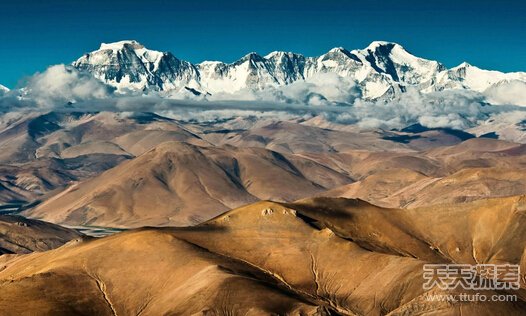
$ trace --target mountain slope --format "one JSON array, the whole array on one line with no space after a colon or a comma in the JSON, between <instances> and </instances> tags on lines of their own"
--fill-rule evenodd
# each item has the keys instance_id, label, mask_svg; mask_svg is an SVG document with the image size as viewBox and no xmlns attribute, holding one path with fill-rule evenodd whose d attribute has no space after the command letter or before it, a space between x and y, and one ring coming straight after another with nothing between
<instances>
[{"instance_id":1,"label":"mountain slope","mask_svg":"<svg viewBox=\"0 0 526 316\"><path fill-rule=\"evenodd\" d=\"M29 256L16 260L4 262L4 268L0 272L0 287L2 294L0 301L0 315L36 314L43 315L194 315L238 315L328 315L323 308L318 308L313 304L270 284L264 274L253 267L207 251L199 247L175 238L168 232L145 230L95 240L45 253L41 256ZM21 297L25 298L22 305Z\"/></svg>"}]
</instances>

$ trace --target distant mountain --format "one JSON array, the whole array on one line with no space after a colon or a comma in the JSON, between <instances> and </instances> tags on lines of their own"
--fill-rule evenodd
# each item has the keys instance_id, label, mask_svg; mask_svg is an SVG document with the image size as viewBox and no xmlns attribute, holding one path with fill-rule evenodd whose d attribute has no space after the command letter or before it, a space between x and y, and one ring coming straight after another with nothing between
<instances>
[{"instance_id":1,"label":"distant mountain","mask_svg":"<svg viewBox=\"0 0 526 316\"><path fill-rule=\"evenodd\" d=\"M262 56L251 52L234 63L226 63L218 61L205 61L199 64L195 64L179 59L169 52L161 52L148 49L134 40L104 44L97 50L86 54L72 64L78 69L90 72L97 78L117 88L119 92L136 91L168 91L172 93L182 92L196 94L233 93L243 89L262 90L271 87L278 87L314 77L320 74L333 73L356 82L364 99L388 98L406 91L410 87L414 87L423 92L430 92L451 89L466 89L482 92L495 85L510 81L526 81L526 72L508 73L483 70L466 63L450 69L438 62L414 56L399 44L379 41L372 42L366 49L349 51L344 48L335 48L318 57L306 57L300 54L278 51Z\"/></svg>"},{"instance_id":2,"label":"distant mountain","mask_svg":"<svg viewBox=\"0 0 526 316\"><path fill-rule=\"evenodd\" d=\"M99 50L86 54L75 62L73 64L76 68L90 72L96 77L113 86L120 90L140 90L144 89L169 90L180 87L188 86L195 86L199 80L199 72L197 67L188 62L180 60L170 53L163 53L156 51L147 49L142 45L135 41L123 41L109 44L102 44Z\"/></svg>"}]
</instances>

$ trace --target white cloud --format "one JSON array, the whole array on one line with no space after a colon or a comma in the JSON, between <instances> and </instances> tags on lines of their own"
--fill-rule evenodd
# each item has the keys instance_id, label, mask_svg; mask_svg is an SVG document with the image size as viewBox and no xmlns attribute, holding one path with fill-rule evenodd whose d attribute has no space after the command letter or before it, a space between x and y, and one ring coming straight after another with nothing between
<instances>
[{"instance_id":1,"label":"white cloud","mask_svg":"<svg viewBox=\"0 0 526 316\"><path fill-rule=\"evenodd\" d=\"M232 94L222 93L211 95L205 99L212 101L226 101L233 100L279 102L279 103L300 104L315 106L324 106L336 103L351 103L361 96L360 91L354 81L348 78L345 78L333 73L323 73L309 78L304 81L297 81L288 85L276 87L270 86L261 91L255 91L248 89L243 89Z\"/></svg>"},{"instance_id":2,"label":"white cloud","mask_svg":"<svg viewBox=\"0 0 526 316\"><path fill-rule=\"evenodd\" d=\"M24 97L29 98L34 101L41 107L51 108L56 106L60 106L64 103L69 102L76 102L84 100L105 98L110 97L113 89L88 74L80 72L72 67L61 64L52 66L47 69L42 73L38 73L29 78L24 89Z\"/></svg>"},{"instance_id":3,"label":"white cloud","mask_svg":"<svg viewBox=\"0 0 526 316\"><path fill-rule=\"evenodd\" d=\"M515 80L510 81L500 82L490 87L484 91L484 95L486 95L488 101L493 104L502 105L502 104L509 105L513 105L526 106L526 82Z\"/></svg>"},{"instance_id":4,"label":"white cloud","mask_svg":"<svg viewBox=\"0 0 526 316\"><path fill-rule=\"evenodd\" d=\"M322 73L303 81L297 81L289 85L278 88L288 100L315 106L320 106L327 105L333 102L346 103L350 104L360 97L361 95L356 83L348 78L345 78L333 73Z\"/></svg>"},{"instance_id":5,"label":"white cloud","mask_svg":"<svg viewBox=\"0 0 526 316\"><path fill-rule=\"evenodd\" d=\"M75 101L73 107L77 110L127 112L125 111L157 112L183 120L195 120L204 122L241 117L272 118L285 120L323 115L329 121L344 124L355 124L364 129L385 129L402 128L417 122L430 128L447 127L458 129L472 128L501 113L526 111L524 107L502 105L498 106L488 105L487 100L497 104L513 103L525 95L526 84L521 82L511 82L494 87L483 94L467 90L449 90L425 94L421 93L415 89L410 89L393 100L365 101L360 98L360 88L355 82L332 74L322 74L304 81L299 81L286 86L269 88L263 91L242 90L234 94L220 94L204 97L191 97L192 93L187 93L179 99L168 99L153 93L148 96L115 95L111 89L90 75L64 65L56 65L27 79L27 87L20 90L13 90L0 97L0 109L7 111L26 109L32 110L37 109L48 110L63 108L68 101Z\"/></svg>"},{"instance_id":6,"label":"white cloud","mask_svg":"<svg viewBox=\"0 0 526 316\"><path fill-rule=\"evenodd\" d=\"M329 118L337 122L347 124L355 124L367 129L381 128L388 129L405 127L411 124L418 123L430 127L448 127L460 129L476 125L478 121L486 119L493 111L504 110L499 108L485 105L483 96L474 92L458 90L454 90L423 94L413 89L409 90L392 101L370 101L356 100L353 105L345 109L345 113L329 113Z\"/></svg>"}]
</instances>

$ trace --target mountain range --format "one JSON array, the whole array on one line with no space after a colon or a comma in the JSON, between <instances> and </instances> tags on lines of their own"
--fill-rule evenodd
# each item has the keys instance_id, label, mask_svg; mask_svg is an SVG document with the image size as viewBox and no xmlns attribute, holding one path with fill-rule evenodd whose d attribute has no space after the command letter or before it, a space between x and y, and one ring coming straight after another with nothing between
<instances>
[{"instance_id":1,"label":"mountain range","mask_svg":"<svg viewBox=\"0 0 526 316\"><path fill-rule=\"evenodd\" d=\"M246 89L258 91L311 79L323 74L332 73L355 83L363 99L389 98L404 92L413 87L424 93L452 89L465 89L481 92L512 82L526 82L526 72L505 73L480 69L465 62L456 67L449 69L439 62L414 56L399 44L374 40L366 49L349 50L339 47L317 57L310 57L290 52L276 51L264 56L253 52L232 63L216 61L206 61L195 64L180 59L169 52L162 52L148 49L138 42L133 40L107 43L103 43L98 50L86 54L71 64L76 68L90 73L97 78L114 87L120 92L141 91L145 92L154 91L200 95L211 95L221 93L232 94Z\"/></svg>"}]
</instances>

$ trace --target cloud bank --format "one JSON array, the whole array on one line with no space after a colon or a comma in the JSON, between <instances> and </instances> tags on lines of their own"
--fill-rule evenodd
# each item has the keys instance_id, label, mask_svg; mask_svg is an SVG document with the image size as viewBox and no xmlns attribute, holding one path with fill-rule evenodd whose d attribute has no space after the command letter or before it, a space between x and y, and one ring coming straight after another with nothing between
<instances>
[{"instance_id":1,"label":"cloud bank","mask_svg":"<svg viewBox=\"0 0 526 316\"><path fill-rule=\"evenodd\" d=\"M324 73L308 78L304 81L296 81L288 85L277 87L270 86L264 90L260 91L256 91L248 89L243 89L232 94L221 93L212 95L206 98L208 101L226 101L233 100L256 101L261 101L291 104L295 103L313 106L325 106L340 103L351 104L361 97L361 92L357 84L352 80L333 73Z\"/></svg>"},{"instance_id":2,"label":"cloud bank","mask_svg":"<svg viewBox=\"0 0 526 316\"><path fill-rule=\"evenodd\" d=\"M488 88L484 93L490 103L498 105L513 105L526 106L526 82L515 80L509 81L501 82Z\"/></svg>"},{"instance_id":3,"label":"cloud bank","mask_svg":"<svg viewBox=\"0 0 526 316\"><path fill-rule=\"evenodd\" d=\"M159 94L139 95L118 95L113 89L88 74L64 65L56 65L27 79L24 87L6 92L0 99L0 108L3 112L27 110L41 110L45 111L70 109L86 111L155 112L183 120L208 121L233 118L241 116L272 117L279 119L306 118L321 115L330 121L342 124L355 124L364 129L386 129L401 128L416 123L432 128L445 127L464 129L476 126L497 114L514 111L522 111L526 109L512 105L498 106L488 104L513 104L526 97L526 82L510 82L493 87L482 94L467 90L448 90L424 94L415 89L410 89L391 100L366 101L361 99L360 88L355 82L334 74L325 74L280 87L274 87L261 91L244 90L231 94L218 94L211 96L195 96L190 93L171 95L171 99Z\"/></svg>"},{"instance_id":4,"label":"cloud bank","mask_svg":"<svg viewBox=\"0 0 526 316\"><path fill-rule=\"evenodd\" d=\"M63 65L56 65L50 67L44 72L36 74L29 78L26 85L27 97L33 99L39 106L51 106L58 102L76 102L91 99L97 99L106 98L110 96L113 90L108 86L88 74L79 72L75 68Z\"/></svg>"},{"instance_id":5,"label":"cloud bank","mask_svg":"<svg viewBox=\"0 0 526 316\"><path fill-rule=\"evenodd\" d=\"M83 73L72 67L60 64L52 66L41 73L37 73L30 77L26 78L23 87L5 92L0 97L0 110L7 111L33 109L51 110L63 107L65 104L97 99L102 99L113 97L113 93L114 89L103 83L87 73Z\"/></svg>"}]
</instances>

